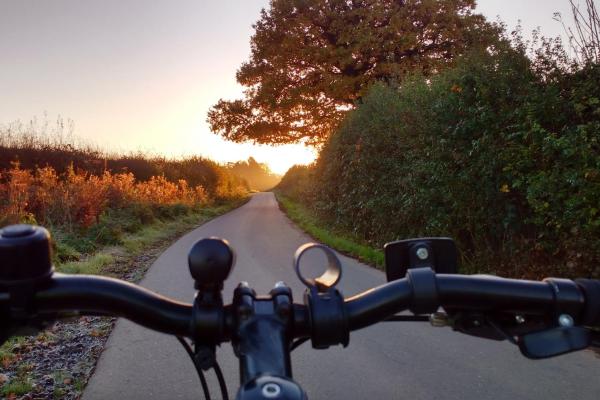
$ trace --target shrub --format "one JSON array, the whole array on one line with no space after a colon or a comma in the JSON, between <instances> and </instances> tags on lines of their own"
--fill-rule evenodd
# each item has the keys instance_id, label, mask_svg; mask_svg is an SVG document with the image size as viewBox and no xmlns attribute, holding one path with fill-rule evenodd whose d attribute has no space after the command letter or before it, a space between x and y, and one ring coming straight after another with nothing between
<instances>
[{"instance_id":1,"label":"shrub","mask_svg":"<svg viewBox=\"0 0 600 400\"><path fill-rule=\"evenodd\" d=\"M311 194L311 183L313 179L313 169L311 166L299 165L293 165L286 173L277 186L277 189L281 191L286 195L296 200L299 200L304 202L308 201Z\"/></svg>"},{"instance_id":2,"label":"shrub","mask_svg":"<svg viewBox=\"0 0 600 400\"><path fill-rule=\"evenodd\" d=\"M566 276L600 276L600 211L600 142L600 68L591 64L575 71L558 62L551 62L554 55L539 53L533 61L526 57L524 48L507 46L494 53L475 53L464 57L455 68L427 78L418 76L403 82L401 87L376 84L323 148L314 167L290 171L280 185L282 190L306 201L330 225L353 233L378 246L387 241L415 236L448 235L457 239L467 268L520 277L540 277L554 274ZM313 182L307 185L307 176L312 176Z\"/></svg>"}]
</instances>

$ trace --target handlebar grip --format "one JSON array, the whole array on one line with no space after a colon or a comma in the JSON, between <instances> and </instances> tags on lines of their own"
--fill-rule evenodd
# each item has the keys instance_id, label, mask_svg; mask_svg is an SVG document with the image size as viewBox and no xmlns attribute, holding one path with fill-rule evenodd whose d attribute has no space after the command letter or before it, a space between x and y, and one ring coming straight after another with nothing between
<instances>
[{"instance_id":1,"label":"handlebar grip","mask_svg":"<svg viewBox=\"0 0 600 400\"><path fill-rule=\"evenodd\" d=\"M585 307L582 316L582 321L583 325L596 327L600 327L600 280L584 279L578 279L574 281L581 289L585 298Z\"/></svg>"}]
</instances>

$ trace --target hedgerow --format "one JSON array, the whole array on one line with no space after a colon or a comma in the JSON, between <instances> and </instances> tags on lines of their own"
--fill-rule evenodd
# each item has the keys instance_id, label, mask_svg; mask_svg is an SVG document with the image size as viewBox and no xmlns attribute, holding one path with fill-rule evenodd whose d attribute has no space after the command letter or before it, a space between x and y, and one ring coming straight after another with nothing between
<instances>
[{"instance_id":1,"label":"hedgerow","mask_svg":"<svg viewBox=\"0 0 600 400\"><path fill-rule=\"evenodd\" d=\"M581 66L567 65L560 48L547 41L532 58L522 43L501 48L494 52L476 53L466 56L453 68L428 77L414 76L398 85L375 84L323 148L315 165L299 173L294 169L279 185L289 195L305 202L327 223L350 232L377 246L391 240L419 236L452 235L458 242L465 271L485 271L508 276L536 278L551 275L600 277L600 66L591 63ZM297 179L304 174L312 179Z\"/></svg>"},{"instance_id":2,"label":"hedgerow","mask_svg":"<svg viewBox=\"0 0 600 400\"><path fill-rule=\"evenodd\" d=\"M162 176L154 176L146 181L137 181L132 173L112 174L106 170L102 175L95 175L69 167L66 172L59 174L51 167L38 168L34 170L22 169L16 162L12 168L0 173L0 226L17 223L35 223L44 225L51 229L56 239L56 257L59 262L77 259L83 254L92 253L101 246L121 244L124 234L137 231L156 220L171 220L207 206L216 201L232 200L243 196L247 189L245 185L238 185L224 173L212 196L200 185L192 187L184 179L173 183Z\"/></svg>"}]
</instances>

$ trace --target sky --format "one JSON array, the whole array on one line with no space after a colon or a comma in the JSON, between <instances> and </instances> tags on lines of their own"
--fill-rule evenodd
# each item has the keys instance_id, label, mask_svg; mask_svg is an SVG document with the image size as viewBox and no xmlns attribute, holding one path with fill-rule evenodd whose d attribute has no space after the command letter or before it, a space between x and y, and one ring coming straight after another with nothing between
<instances>
[{"instance_id":1,"label":"sky","mask_svg":"<svg viewBox=\"0 0 600 400\"><path fill-rule=\"evenodd\" d=\"M23 0L0 0L0 127L19 120L26 123L33 118L55 120L59 117L74 121L74 135L107 150L125 152L138 150L174 157L200 155L222 162L246 159L250 156L269 165L274 172L282 173L293 164L312 162L316 151L301 145L291 145L275 147L231 143L210 132L206 119L207 110L220 99L241 98L243 88L235 82L235 71L249 57L252 24L258 20L261 8L268 7L268 0L61 0L45 1ZM494 21L498 15L512 29L520 19L526 33L539 26L544 35L553 36L562 34L562 26L551 18L557 10L570 17L568 0L479 0L477 10Z\"/></svg>"}]
</instances>

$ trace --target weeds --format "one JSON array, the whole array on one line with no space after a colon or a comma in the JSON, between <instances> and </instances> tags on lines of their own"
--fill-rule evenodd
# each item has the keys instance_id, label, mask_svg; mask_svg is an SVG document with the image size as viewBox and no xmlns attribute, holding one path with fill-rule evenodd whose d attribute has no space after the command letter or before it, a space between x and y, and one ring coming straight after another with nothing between
<instances>
[{"instance_id":1,"label":"weeds","mask_svg":"<svg viewBox=\"0 0 600 400\"><path fill-rule=\"evenodd\" d=\"M22 346L25 341L24 337L16 336L8 339L0 348L0 361L2 368L7 368L10 364L16 360L17 356L17 350Z\"/></svg>"},{"instance_id":2,"label":"weeds","mask_svg":"<svg viewBox=\"0 0 600 400\"><path fill-rule=\"evenodd\" d=\"M79 261L69 262L58 266L57 269L60 272L74 274L101 274L102 268L113 263L115 258L112 255L104 253L100 253L90 256L86 261Z\"/></svg>"},{"instance_id":3,"label":"weeds","mask_svg":"<svg viewBox=\"0 0 600 400\"><path fill-rule=\"evenodd\" d=\"M6 397L10 397L11 395L20 396L28 393L34 388L30 381L26 378L22 377L17 378L12 380L4 385L1 390L2 395Z\"/></svg>"}]
</instances>

